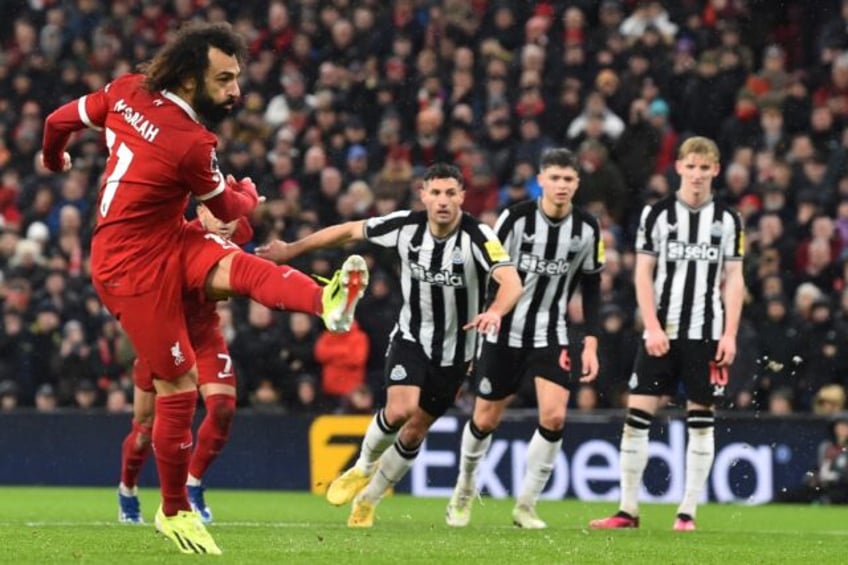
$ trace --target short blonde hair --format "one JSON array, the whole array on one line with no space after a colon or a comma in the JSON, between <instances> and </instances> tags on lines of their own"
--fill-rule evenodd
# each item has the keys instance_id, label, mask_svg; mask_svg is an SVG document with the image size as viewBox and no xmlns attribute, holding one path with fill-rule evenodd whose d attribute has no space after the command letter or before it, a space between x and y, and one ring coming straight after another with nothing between
<instances>
[{"instance_id":1,"label":"short blonde hair","mask_svg":"<svg viewBox=\"0 0 848 565\"><path fill-rule=\"evenodd\" d=\"M717 163L720 159L720 152L715 142L708 138L700 136L695 136L689 138L682 143L678 151L678 160L682 160L690 154L700 155L711 159Z\"/></svg>"}]
</instances>

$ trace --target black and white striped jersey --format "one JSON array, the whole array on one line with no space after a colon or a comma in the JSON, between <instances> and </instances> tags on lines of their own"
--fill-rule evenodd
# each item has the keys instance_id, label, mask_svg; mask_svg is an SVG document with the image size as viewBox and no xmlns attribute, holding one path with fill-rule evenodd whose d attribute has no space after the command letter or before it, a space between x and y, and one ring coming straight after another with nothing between
<instances>
[{"instance_id":1,"label":"black and white striped jersey","mask_svg":"<svg viewBox=\"0 0 848 565\"><path fill-rule=\"evenodd\" d=\"M643 208L637 234L636 251L657 257L653 286L658 318L669 339L720 339L724 326L724 310L721 295L722 276L724 261L741 261L744 256L744 234L742 221L738 213L725 205L712 199L698 208L692 208L679 199L675 194Z\"/></svg>"},{"instance_id":2,"label":"black and white striped jersey","mask_svg":"<svg viewBox=\"0 0 848 565\"><path fill-rule=\"evenodd\" d=\"M497 343L511 347L540 348L552 345L568 345L566 313L567 305L583 273L596 273L604 267L604 247L597 221L590 215L576 207L564 218L554 221L542 212L540 200L519 203L504 210L496 223L495 231L515 263L524 286L522 294L514 309L502 321Z\"/></svg>"},{"instance_id":3,"label":"black and white striped jersey","mask_svg":"<svg viewBox=\"0 0 848 565\"><path fill-rule=\"evenodd\" d=\"M365 239L384 247L396 248L400 258L403 304L392 336L399 332L403 339L419 343L433 363L440 366L450 366L470 361L474 353L474 333L463 330L462 326L470 321L480 312L483 305L488 275L492 269L512 263L493 230L467 214L463 213L458 229L444 240L434 237L428 228L426 211L399 211L391 214L365 220Z\"/></svg>"}]
</instances>

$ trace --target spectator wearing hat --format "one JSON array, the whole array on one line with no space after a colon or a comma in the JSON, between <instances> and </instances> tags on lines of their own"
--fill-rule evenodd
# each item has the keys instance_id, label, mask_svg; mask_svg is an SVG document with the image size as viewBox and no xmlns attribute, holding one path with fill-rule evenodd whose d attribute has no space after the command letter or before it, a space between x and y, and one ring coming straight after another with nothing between
<instances>
[{"instance_id":1,"label":"spectator wearing hat","mask_svg":"<svg viewBox=\"0 0 848 565\"><path fill-rule=\"evenodd\" d=\"M55 411L58 407L58 399L54 386L48 383L45 383L39 386L35 394L35 407L38 412L46 413Z\"/></svg>"},{"instance_id":2,"label":"spectator wearing hat","mask_svg":"<svg viewBox=\"0 0 848 565\"><path fill-rule=\"evenodd\" d=\"M353 144L347 150L346 155L344 175L344 181L346 185L356 181L368 181L371 176L368 169L368 152L365 146L358 144Z\"/></svg>"},{"instance_id":3,"label":"spectator wearing hat","mask_svg":"<svg viewBox=\"0 0 848 565\"><path fill-rule=\"evenodd\" d=\"M368 132L362 119L358 115L353 115L346 120L344 124L344 131L345 141L350 145L359 145L366 146L367 140Z\"/></svg>"},{"instance_id":4,"label":"spectator wearing hat","mask_svg":"<svg viewBox=\"0 0 848 565\"><path fill-rule=\"evenodd\" d=\"M75 387L73 393L73 406L83 410L88 410L93 408L98 404L99 398L99 392L93 381L85 379L78 382Z\"/></svg>"},{"instance_id":5,"label":"spectator wearing hat","mask_svg":"<svg viewBox=\"0 0 848 565\"><path fill-rule=\"evenodd\" d=\"M19 388L16 382L10 379L7 379L0 381L0 412L8 412L13 411L18 407L19 399Z\"/></svg>"}]
</instances>

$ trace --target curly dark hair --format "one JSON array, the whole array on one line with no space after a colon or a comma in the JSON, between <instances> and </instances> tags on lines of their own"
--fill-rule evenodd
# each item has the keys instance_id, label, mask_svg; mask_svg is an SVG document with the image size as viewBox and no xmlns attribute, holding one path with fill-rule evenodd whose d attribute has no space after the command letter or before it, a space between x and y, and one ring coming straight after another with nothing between
<instances>
[{"instance_id":1,"label":"curly dark hair","mask_svg":"<svg viewBox=\"0 0 848 565\"><path fill-rule=\"evenodd\" d=\"M194 78L201 85L209 65L208 48L214 47L231 56L235 55L240 63L246 59L247 49L243 38L233 30L229 23L189 23L180 29L176 38L158 51L152 60L140 65L138 69L146 75L145 86L151 91L156 92L164 89L173 90L177 88L188 78Z\"/></svg>"}]
</instances>

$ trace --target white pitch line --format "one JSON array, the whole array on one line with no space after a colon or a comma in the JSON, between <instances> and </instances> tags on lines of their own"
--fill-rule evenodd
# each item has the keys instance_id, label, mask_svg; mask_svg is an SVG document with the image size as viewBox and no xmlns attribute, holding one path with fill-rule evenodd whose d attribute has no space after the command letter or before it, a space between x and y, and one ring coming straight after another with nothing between
<instances>
[{"instance_id":1,"label":"white pitch line","mask_svg":"<svg viewBox=\"0 0 848 565\"><path fill-rule=\"evenodd\" d=\"M18 527L22 526L34 528L69 527L116 527L130 529L144 529L153 526L152 522L141 524L125 524L114 521L36 521L16 522L6 521L0 523L0 527ZM339 529L348 529L344 523L333 524L323 523L234 521L230 522L216 522L211 526L214 530L227 527L244 528L267 528L290 529L320 528ZM747 532L751 534L806 536L811 535L836 536L848 536L848 530L824 530L813 532L803 532L784 530L752 530ZM709 530L703 530L704 534L744 533L740 531ZM515 529L515 526L501 525L484 526L485 529ZM643 535L649 532L623 532L627 535ZM564 532L576 529L565 527ZM583 533L593 533L589 530L582 529Z\"/></svg>"}]
</instances>

